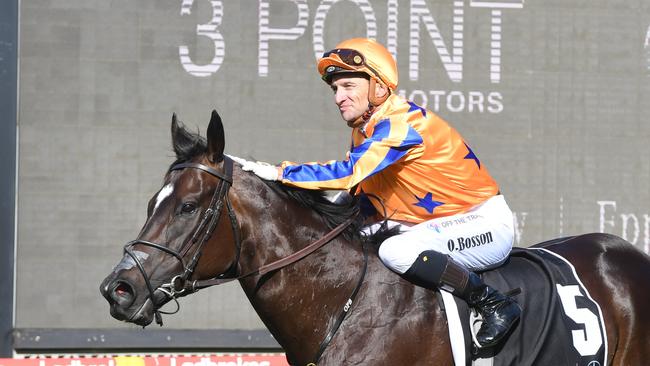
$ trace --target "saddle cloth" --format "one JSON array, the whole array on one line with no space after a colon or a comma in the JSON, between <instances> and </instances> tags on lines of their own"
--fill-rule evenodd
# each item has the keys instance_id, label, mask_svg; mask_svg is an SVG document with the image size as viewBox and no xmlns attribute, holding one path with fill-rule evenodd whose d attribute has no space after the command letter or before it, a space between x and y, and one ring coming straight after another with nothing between
<instances>
[{"instance_id":1,"label":"saddle cloth","mask_svg":"<svg viewBox=\"0 0 650 366\"><path fill-rule=\"evenodd\" d=\"M568 365L604 366L607 355L607 344L604 320L599 305L592 299L575 272L574 267L564 258L543 248L514 248L505 266L481 274L484 282L504 293L516 289L522 289L511 296L522 306L522 317L499 347L491 350L480 350L472 354L472 338L480 324L472 323L470 310L465 302L445 291L441 291L448 322L455 366L555 365L560 366Z\"/></svg>"}]
</instances>

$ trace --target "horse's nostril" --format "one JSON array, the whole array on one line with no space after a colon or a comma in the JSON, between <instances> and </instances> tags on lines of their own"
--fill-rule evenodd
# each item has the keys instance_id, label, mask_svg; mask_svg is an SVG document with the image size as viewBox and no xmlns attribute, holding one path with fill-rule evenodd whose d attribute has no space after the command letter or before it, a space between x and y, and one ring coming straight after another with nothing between
<instances>
[{"instance_id":1,"label":"horse's nostril","mask_svg":"<svg viewBox=\"0 0 650 366\"><path fill-rule=\"evenodd\" d=\"M134 301L135 297L135 292L132 286L126 282L120 281L116 281L110 294L112 299L121 306L128 307Z\"/></svg>"},{"instance_id":2,"label":"horse's nostril","mask_svg":"<svg viewBox=\"0 0 650 366\"><path fill-rule=\"evenodd\" d=\"M119 296L125 296L131 294L130 287L123 283L120 283L115 289L116 294Z\"/></svg>"}]
</instances>

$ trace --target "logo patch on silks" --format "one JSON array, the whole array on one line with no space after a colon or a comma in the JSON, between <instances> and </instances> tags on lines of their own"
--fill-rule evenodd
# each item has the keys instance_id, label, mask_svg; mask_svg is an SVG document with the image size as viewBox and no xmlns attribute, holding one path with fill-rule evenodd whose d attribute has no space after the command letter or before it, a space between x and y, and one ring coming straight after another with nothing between
<instances>
[{"instance_id":1,"label":"logo patch on silks","mask_svg":"<svg viewBox=\"0 0 650 366\"><path fill-rule=\"evenodd\" d=\"M592 298L578 277L572 264L559 255L541 248L514 248L506 265L480 274L485 283L504 293L511 293L511 297L520 304L523 309L521 319L513 328L502 344L493 349L478 349L477 354L471 355L473 336L470 310L465 302L441 290L448 320L451 342L455 365L491 366L520 365L573 365L604 366L607 355L607 342L604 321L600 307Z\"/></svg>"},{"instance_id":2,"label":"logo patch on silks","mask_svg":"<svg viewBox=\"0 0 650 366\"><path fill-rule=\"evenodd\" d=\"M441 228L438 224L434 222L435 223L427 223L427 228L434 231L438 233L441 233Z\"/></svg>"}]
</instances>

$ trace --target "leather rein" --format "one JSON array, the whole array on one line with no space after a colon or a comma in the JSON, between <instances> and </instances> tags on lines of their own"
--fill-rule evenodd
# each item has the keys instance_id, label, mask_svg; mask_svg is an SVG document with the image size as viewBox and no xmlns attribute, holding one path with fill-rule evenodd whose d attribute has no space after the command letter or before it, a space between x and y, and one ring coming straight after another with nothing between
<instances>
[{"instance_id":1,"label":"leather rein","mask_svg":"<svg viewBox=\"0 0 650 366\"><path fill-rule=\"evenodd\" d=\"M339 235L355 220L353 216L337 226L324 236L300 250L290 255L267 264L245 274L239 274L239 261L241 253L241 238L237 219L228 196L229 189L232 185L233 160L224 154L224 174L208 166L198 163L180 163L171 167L170 171L189 168L203 171L219 179L219 184L215 190L210 203L196 229L188 241L184 243L178 251L172 249L167 246L149 241L138 239L128 242L124 247L124 253L132 258L144 279L147 288L149 292L148 296L153 306L156 323L162 326L162 314L173 314L179 311L180 306L176 298L185 296L204 288L246 278L255 275L262 275L283 268L304 258L323 246ZM196 269L204 247L218 224L224 204L227 210L233 232L237 254L231 267L216 278L204 280L189 280ZM181 274L174 276L170 281L154 289L141 261L132 248L138 244L156 249L171 255L179 261L183 269ZM364 265L362 274L355 288L334 325L321 343L313 364L317 362L345 317L364 279L367 266L367 251L364 244ZM156 301L155 295L158 291L169 299L176 301L176 310L171 312L161 311L158 305L161 301ZM196 248L189 263L185 262L183 258L194 245Z\"/></svg>"}]
</instances>

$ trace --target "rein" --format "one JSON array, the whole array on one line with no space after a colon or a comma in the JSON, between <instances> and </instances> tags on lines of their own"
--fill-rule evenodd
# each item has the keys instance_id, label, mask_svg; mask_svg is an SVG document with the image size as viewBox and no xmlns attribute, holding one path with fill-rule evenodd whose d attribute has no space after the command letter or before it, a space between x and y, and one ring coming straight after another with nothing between
<instances>
[{"instance_id":1,"label":"rein","mask_svg":"<svg viewBox=\"0 0 650 366\"><path fill-rule=\"evenodd\" d=\"M354 220L354 218L350 218L333 229L329 233L302 249L286 257L279 259L268 264L264 265L257 269L236 277L224 278L217 278L206 280L197 280L186 286L186 289L194 292L204 288L246 278L255 275L262 275L282 268L288 265L296 262L304 258L331 241L333 239L343 232Z\"/></svg>"},{"instance_id":2,"label":"rein","mask_svg":"<svg viewBox=\"0 0 650 366\"><path fill-rule=\"evenodd\" d=\"M208 166L198 163L182 163L172 166L170 170L180 170L188 168L197 169L206 172L219 179L219 183L205 212L201 221L188 242L184 243L178 251L171 249L167 246L149 241L138 239L128 242L124 248L124 252L132 258L143 277L153 306L156 323L162 326L162 314L174 314L181 309L176 297L185 296L204 288L246 278L255 275L263 275L294 263L308 256L338 236L354 221L354 217L349 218L319 239L298 251L288 256L269 263L242 275L237 275L239 261L241 253L241 238L237 219L228 196L228 192L233 183L232 175L233 167L233 160L224 154L224 174ZM231 222L237 253L232 266L217 278L202 280L188 281L194 272L201 256L204 246L211 236L219 221L224 204ZM138 244L157 249L171 255L179 261L183 269L182 274L174 276L170 281L154 289L141 261L133 250L133 246ZM316 365L328 345L349 311L364 280L367 268L368 256L367 249L364 242L363 247L364 263L361 275L351 295L344 305L340 314L328 333L320 344L313 362L307 365ZM161 311L155 298L156 290L176 302L176 310L172 312ZM182 253L187 254L193 245L198 245L190 261L186 266Z\"/></svg>"}]
</instances>

